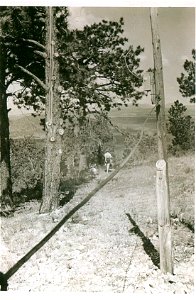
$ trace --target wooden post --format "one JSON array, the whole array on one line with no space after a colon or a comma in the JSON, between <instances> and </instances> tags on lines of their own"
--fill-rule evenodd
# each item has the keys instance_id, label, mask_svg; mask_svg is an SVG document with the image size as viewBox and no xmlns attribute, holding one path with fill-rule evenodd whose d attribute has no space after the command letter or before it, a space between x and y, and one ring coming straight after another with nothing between
<instances>
[{"instance_id":1,"label":"wooden post","mask_svg":"<svg viewBox=\"0 0 196 300\"><path fill-rule=\"evenodd\" d=\"M166 134L165 113L165 98L164 93L163 74L162 59L160 39L159 32L158 23L157 19L158 15L157 8L151 8L150 10L152 37L153 50L154 66L155 91L155 99L156 109L157 125L158 145L158 149L159 159L164 159L167 161L166 157L167 155Z\"/></svg>"},{"instance_id":2,"label":"wooden post","mask_svg":"<svg viewBox=\"0 0 196 300\"><path fill-rule=\"evenodd\" d=\"M168 272L173 273L172 260L172 253L171 236L170 217L169 208L168 187L166 177L166 164L165 160L158 160L156 164L157 171L156 182L157 205L158 209L158 227L159 233L160 255L160 268L163 273L167 273Z\"/></svg>"},{"instance_id":3,"label":"wooden post","mask_svg":"<svg viewBox=\"0 0 196 300\"><path fill-rule=\"evenodd\" d=\"M173 270L172 261L172 253L171 232L170 221L169 206L170 202L169 187L168 166L167 161L167 154L166 133L165 110L165 100L164 91L163 74L162 59L160 39L159 33L158 22L158 12L157 8L150 8L150 15L152 36L154 67L155 91L156 116L157 122L158 151L160 161L157 162L158 168L162 165L162 170L156 172L162 172L162 182L159 186L157 183L157 189L161 188L160 191L157 191L158 213L158 218L162 218L157 221L160 225L159 235L160 241L160 253L161 269L163 273L171 272L171 274ZM165 223L162 226L163 218ZM162 189L164 185L164 192Z\"/></svg>"}]
</instances>

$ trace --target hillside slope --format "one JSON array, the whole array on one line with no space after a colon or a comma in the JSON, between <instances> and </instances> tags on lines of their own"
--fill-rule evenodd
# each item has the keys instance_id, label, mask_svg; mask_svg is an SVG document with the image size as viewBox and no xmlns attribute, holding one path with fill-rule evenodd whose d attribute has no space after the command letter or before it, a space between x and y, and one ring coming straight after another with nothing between
<instances>
[{"instance_id":1,"label":"hillside slope","mask_svg":"<svg viewBox=\"0 0 196 300\"><path fill-rule=\"evenodd\" d=\"M175 275L162 275L158 267L158 252L159 246L157 226L157 215L155 189L155 161L121 170L117 175L67 222L44 247L40 250L14 275L9 279L9 291L16 291L94 292L143 293L193 294L194 284L194 233L180 222L180 216L172 219L173 259ZM104 170L100 169L99 175L91 182L80 187L70 202L60 209L50 214L38 215L39 204L36 200L28 203L11 217L2 219L2 234L6 249L1 270L5 272L54 227L56 223L87 195L97 184L100 180L107 176ZM170 171L172 202L172 210L184 211L189 217L194 218L194 173L193 156L170 160L171 167ZM180 164L174 173L173 164ZM184 183L184 193L178 189L182 187Z\"/></svg>"},{"instance_id":2,"label":"hillside slope","mask_svg":"<svg viewBox=\"0 0 196 300\"><path fill-rule=\"evenodd\" d=\"M13 138L22 138L26 137L43 138L45 137L45 134L42 127L40 125L40 117L33 117L32 115L28 114L23 114L25 115L20 115L12 116L9 118L10 126L10 137Z\"/></svg>"}]
</instances>

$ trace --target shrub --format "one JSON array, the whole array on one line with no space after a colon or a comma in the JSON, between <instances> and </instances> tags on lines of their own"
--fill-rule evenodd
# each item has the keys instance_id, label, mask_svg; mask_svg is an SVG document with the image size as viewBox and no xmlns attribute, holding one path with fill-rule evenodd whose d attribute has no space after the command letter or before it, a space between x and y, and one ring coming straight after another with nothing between
<instances>
[{"instance_id":1,"label":"shrub","mask_svg":"<svg viewBox=\"0 0 196 300\"><path fill-rule=\"evenodd\" d=\"M44 154L44 148L42 142L37 142L33 139L27 138L22 139L17 139L11 140L11 157L12 171L13 191L14 195L23 196L29 199L34 197L39 198L41 197L42 187L43 174Z\"/></svg>"},{"instance_id":2,"label":"shrub","mask_svg":"<svg viewBox=\"0 0 196 300\"><path fill-rule=\"evenodd\" d=\"M187 110L186 106L185 106L177 100L174 103L170 108L168 112L169 113L167 127L168 131L172 136L171 145L169 145L169 150L171 150L173 154L175 154L179 151L183 151L192 150L194 149L194 122L192 121L192 117L189 115L185 115L186 110Z\"/></svg>"},{"instance_id":3,"label":"shrub","mask_svg":"<svg viewBox=\"0 0 196 300\"><path fill-rule=\"evenodd\" d=\"M133 162L139 164L141 161L148 160L153 157L157 152L157 139L156 135L153 135L153 136L146 133L144 133L142 139L135 152L133 156L130 160L130 162ZM124 158L130 153L135 146L139 140L141 132L134 132L131 134L127 135L127 136L124 141L125 147L124 153L123 154Z\"/></svg>"},{"instance_id":4,"label":"shrub","mask_svg":"<svg viewBox=\"0 0 196 300\"><path fill-rule=\"evenodd\" d=\"M61 168L64 177L67 181L70 178L78 179L82 174L82 172L87 170L91 164L96 164L100 165L104 163L103 156L104 152L107 147L112 151L113 147L113 135L111 126L108 121L104 118L100 116L95 116L90 118L81 124L78 124L75 128L71 127L66 128L65 131L62 148L63 150Z\"/></svg>"}]
</instances>

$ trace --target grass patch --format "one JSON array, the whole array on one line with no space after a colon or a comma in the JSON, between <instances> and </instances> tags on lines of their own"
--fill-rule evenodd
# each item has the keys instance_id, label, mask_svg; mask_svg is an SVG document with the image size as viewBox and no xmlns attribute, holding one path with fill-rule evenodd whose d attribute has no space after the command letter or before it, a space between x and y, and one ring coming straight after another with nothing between
<instances>
[{"instance_id":1,"label":"grass patch","mask_svg":"<svg viewBox=\"0 0 196 300\"><path fill-rule=\"evenodd\" d=\"M194 190L195 176L194 178L195 170L194 165L195 159L193 154L189 154L179 157L170 157L168 161L169 169L170 196L170 200L171 210L172 215L177 216L181 220L182 220L184 224L193 228L194 224L195 206L194 201L195 195Z\"/></svg>"}]
</instances>

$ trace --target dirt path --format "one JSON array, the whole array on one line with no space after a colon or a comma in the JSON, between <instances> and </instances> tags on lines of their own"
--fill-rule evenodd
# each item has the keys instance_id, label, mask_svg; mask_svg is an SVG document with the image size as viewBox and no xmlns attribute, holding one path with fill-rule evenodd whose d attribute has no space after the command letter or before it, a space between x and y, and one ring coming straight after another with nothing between
<instances>
[{"instance_id":1,"label":"dirt path","mask_svg":"<svg viewBox=\"0 0 196 300\"><path fill-rule=\"evenodd\" d=\"M40 250L14 275L9 280L9 291L44 291L85 292L109 292L152 293L192 293L194 276L193 269L193 246L187 246L186 241L176 243L179 238L179 231L187 232L185 227L174 230L175 249L178 260L174 259L175 275L162 275L155 264L158 247L158 241L156 219L156 207L154 170L146 165L122 171L84 206L66 223L44 247ZM102 170L98 177L88 184L79 189L72 200L61 209L50 215L40 215L36 212L31 210L22 216L18 215L18 223L23 223L25 227L10 240L6 239L7 245L11 251L12 260L16 262L19 257L16 253L22 256L51 228L72 208L83 199L83 197L106 175ZM131 220L135 222L143 235L137 234ZM14 220L8 220L10 224L3 223L3 226L14 226ZM194 238L189 232L189 238ZM151 256L154 250L154 257Z\"/></svg>"}]
</instances>

